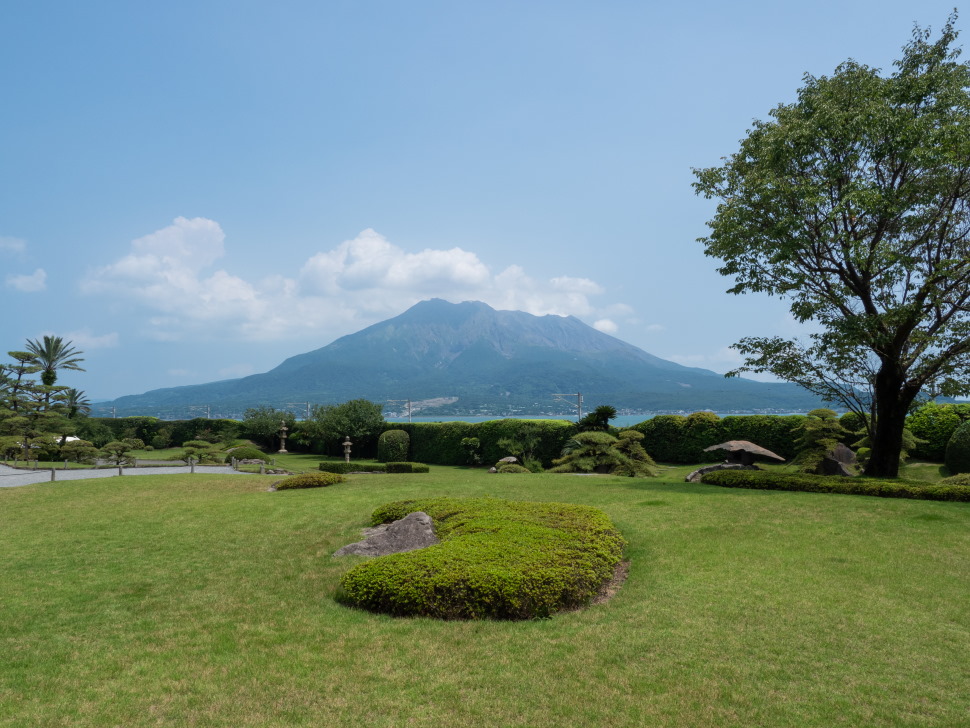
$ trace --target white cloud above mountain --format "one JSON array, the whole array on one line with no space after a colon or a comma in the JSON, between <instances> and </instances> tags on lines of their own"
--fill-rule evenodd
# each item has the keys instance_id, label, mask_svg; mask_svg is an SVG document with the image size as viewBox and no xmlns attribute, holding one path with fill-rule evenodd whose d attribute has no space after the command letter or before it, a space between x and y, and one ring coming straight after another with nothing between
<instances>
[{"instance_id":1,"label":"white cloud above mountain","mask_svg":"<svg viewBox=\"0 0 970 728\"><path fill-rule=\"evenodd\" d=\"M80 284L83 292L137 303L150 311L148 336L159 340L172 341L196 336L203 331L252 340L282 340L308 334L340 335L400 313L420 300L436 297L452 301L479 300L501 309L523 310L537 315L554 314L594 318L607 312L591 300L606 293L600 285L587 278L563 275L550 278L530 276L520 266L510 265L496 273L473 252L457 247L408 252L370 228L350 240L312 254L292 277L274 274L250 281L217 265L227 252L226 237L219 223L208 219L178 217L169 226L131 242L129 251L116 261L90 270ZM613 304L613 310L629 313L629 306ZM603 324L616 332L616 323Z\"/></svg>"}]
</instances>

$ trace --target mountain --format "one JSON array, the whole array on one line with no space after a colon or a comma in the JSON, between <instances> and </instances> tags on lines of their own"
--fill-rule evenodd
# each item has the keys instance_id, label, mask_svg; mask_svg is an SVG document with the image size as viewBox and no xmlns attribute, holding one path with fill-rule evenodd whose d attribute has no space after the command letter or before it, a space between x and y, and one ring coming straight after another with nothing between
<instances>
[{"instance_id":1,"label":"mountain","mask_svg":"<svg viewBox=\"0 0 970 728\"><path fill-rule=\"evenodd\" d=\"M361 397L378 402L409 399L416 403L433 399L434 414L535 414L570 411L568 406L557 405L553 394L582 392L586 408L608 403L622 410L646 411L711 409L720 411L803 410L818 406L818 400L793 385L764 383L737 378L729 379L708 370L683 366L659 358L583 323L574 317L538 316L516 311L498 311L481 302L451 303L436 298L419 303L398 316L339 339L322 348L291 357L269 372L232 380L158 390L122 397L106 405L118 414L155 414L161 416L187 416L186 407L208 405L212 416L239 416L246 408L262 404L280 408L299 402L324 405Z\"/></svg>"}]
</instances>

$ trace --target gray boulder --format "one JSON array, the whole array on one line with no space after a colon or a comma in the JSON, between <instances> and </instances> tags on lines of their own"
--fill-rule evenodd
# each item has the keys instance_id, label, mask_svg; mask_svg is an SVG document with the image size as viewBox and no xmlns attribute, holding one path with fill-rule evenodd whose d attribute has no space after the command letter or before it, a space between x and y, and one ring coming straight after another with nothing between
<instances>
[{"instance_id":1,"label":"gray boulder","mask_svg":"<svg viewBox=\"0 0 970 728\"><path fill-rule=\"evenodd\" d=\"M334 556L354 555L379 556L416 550L440 543L434 532L433 521L425 512L414 512L399 520L365 530L366 539L345 546L335 552Z\"/></svg>"}]
</instances>

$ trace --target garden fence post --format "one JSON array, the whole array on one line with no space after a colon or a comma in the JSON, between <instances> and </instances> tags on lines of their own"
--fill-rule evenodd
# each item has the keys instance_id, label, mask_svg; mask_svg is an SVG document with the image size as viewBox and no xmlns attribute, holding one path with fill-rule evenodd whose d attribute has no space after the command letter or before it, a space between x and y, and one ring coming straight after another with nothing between
<instances>
[{"instance_id":1,"label":"garden fence post","mask_svg":"<svg viewBox=\"0 0 970 728\"><path fill-rule=\"evenodd\" d=\"M50 476L50 481L55 483L55 479L56 469L52 467L51 469Z\"/></svg>"}]
</instances>

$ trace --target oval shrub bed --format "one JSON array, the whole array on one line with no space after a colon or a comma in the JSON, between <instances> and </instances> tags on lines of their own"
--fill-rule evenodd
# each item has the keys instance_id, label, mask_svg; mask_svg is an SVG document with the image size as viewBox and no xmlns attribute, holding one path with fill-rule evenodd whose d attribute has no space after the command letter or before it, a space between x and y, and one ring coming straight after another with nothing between
<instances>
[{"instance_id":1,"label":"oval shrub bed","mask_svg":"<svg viewBox=\"0 0 970 728\"><path fill-rule=\"evenodd\" d=\"M701 483L720 487L862 495L884 497L969 502L970 498L970 486L951 484L937 484L902 479L890 480L860 477L823 476L806 474L786 474L767 471L722 470L703 474Z\"/></svg>"},{"instance_id":2,"label":"oval shrub bed","mask_svg":"<svg viewBox=\"0 0 970 728\"><path fill-rule=\"evenodd\" d=\"M306 473L288 477L274 483L274 487L279 490L325 487L343 482L343 477L339 474L327 472L318 472L316 473Z\"/></svg>"},{"instance_id":3,"label":"oval shrub bed","mask_svg":"<svg viewBox=\"0 0 970 728\"><path fill-rule=\"evenodd\" d=\"M375 510L372 525L386 524L419 510L431 516L441 543L424 549L379 557L353 567L342 579L341 601L368 610L402 616L427 616L445 619L526 619L549 616L562 610L586 605L611 578L622 556L623 538L605 513L594 508L572 504L523 502L488 499L437 498L389 503Z\"/></svg>"}]
</instances>

